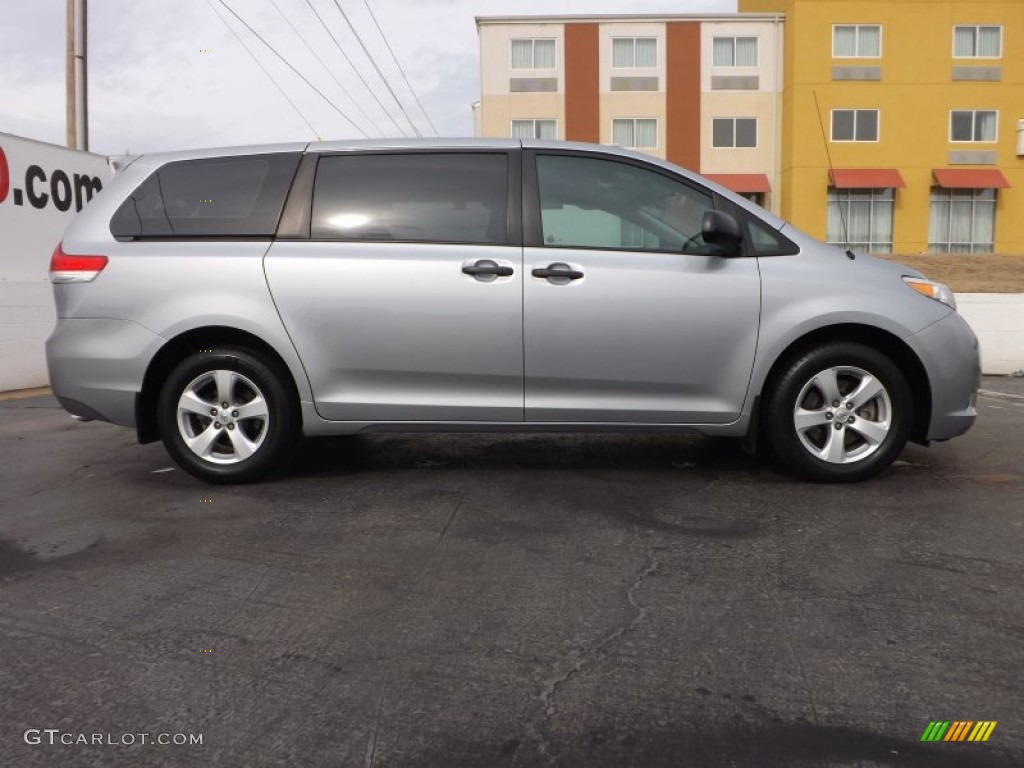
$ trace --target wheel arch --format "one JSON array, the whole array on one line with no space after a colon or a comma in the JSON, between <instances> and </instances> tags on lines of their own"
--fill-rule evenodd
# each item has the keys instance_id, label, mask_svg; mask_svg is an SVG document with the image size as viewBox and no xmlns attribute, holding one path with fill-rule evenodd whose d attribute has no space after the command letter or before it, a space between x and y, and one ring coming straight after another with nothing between
<instances>
[{"instance_id":1,"label":"wheel arch","mask_svg":"<svg viewBox=\"0 0 1024 768\"><path fill-rule=\"evenodd\" d=\"M790 362L814 347L833 342L851 342L863 344L884 354L898 366L906 377L913 396L913 414L911 430L911 440L925 444L932 410L932 390L925 367L915 352L897 336L883 329L868 325L850 323L824 326L808 332L789 343L775 358L756 393L758 409L763 408L775 383ZM760 422L761 413L756 413L756 421Z\"/></svg>"},{"instance_id":2,"label":"wheel arch","mask_svg":"<svg viewBox=\"0 0 1024 768\"><path fill-rule=\"evenodd\" d=\"M161 385L177 364L192 354L208 348L229 346L240 347L259 353L266 363L276 371L291 396L296 418L301 420L300 395L292 372L284 359L273 346L252 333L228 326L208 326L188 330L167 341L154 356L146 370L141 390L136 397L135 409L137 437L140 443L152 443L161 438L157 421L157 406Z\"/></svg>"}]
</instances>

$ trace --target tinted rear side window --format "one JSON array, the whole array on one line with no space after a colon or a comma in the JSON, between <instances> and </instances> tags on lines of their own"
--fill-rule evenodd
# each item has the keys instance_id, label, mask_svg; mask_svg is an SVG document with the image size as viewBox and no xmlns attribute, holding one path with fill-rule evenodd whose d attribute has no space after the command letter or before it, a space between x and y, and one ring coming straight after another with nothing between
<instances>
[{"instance_id":1,"label":"tinted rear side window","mask_svg":"<svg viewBox=\"0 0 1024 768\"><path fill-rule=\"evenodd\" d=\"M116 237L205 237L238 236L270 237L275 234L283 205L300 159L299 153L201 159L168 163L153 173L120 207L111 221L111 232Z\"/></svg>"},{"instance_id":2,"label":"tinted rear side window","mask_svg":"<svg viewBox=\"0 0 1024 768\"><path fill-rule=\"evenodd\" d=\"M508 159L504 153L430 153L426 154L380 154L324 156L319 160L313 199L311 234L313 238L355 240L490 244L507 243Z\"/></svg>"}]
</instances>

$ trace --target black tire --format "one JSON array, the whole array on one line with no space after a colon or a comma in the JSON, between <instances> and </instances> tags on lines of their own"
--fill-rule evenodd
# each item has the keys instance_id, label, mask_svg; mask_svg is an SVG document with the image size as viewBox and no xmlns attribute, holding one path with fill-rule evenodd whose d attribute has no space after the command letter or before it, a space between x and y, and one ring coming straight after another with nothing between
<instances>
[{"instance_id":1,"label":"black tire","mask_svg":"<svg viewBox=\"0 0 1024 768\"><path fill-rule=\"evenodd\" d=\"M910 436L913 406L911 392L905 376L890 358L870 347L854 342L832 342L816 347L785 362L767 391L762 418L762 438L783 467L813 481L828 483L857 482L873 476L885 469L898 457ZM868 381L862 374L870 375L882 386L883 392L862 406L846 407L847 398L858 386ZM828 419L821 424L798 430L796 423L798 404L807 412L808 422ZM839 395L838 401L824 402L825 383L831 382L829 371L833 372ZM833 402L840 402L840 408L831 407Z\"/></svg>"},{"instance_id":2,"label":"black tire","mask_svg":"<svg viewBox=\"0 0 1024 768\"><path fill-rule=\"evenodd\" d=\"M201 480L220 484L252 482L285 463L300 432L300 413L284 374L254 351L241 348L214 348L189 355L172 370L160 391L157 418L161 437L167 451L180 467ZM210 413L187 412L179 419L179 402L190 391L209 409ZM187 437L209 444L202 457L186 443ZM222 382L228 391L229 409L214 401L223 399ZM262 398L262 406L253 396L254 392ZM197 449L204 444L197 441Z\"/></svg>"}]
</instances>

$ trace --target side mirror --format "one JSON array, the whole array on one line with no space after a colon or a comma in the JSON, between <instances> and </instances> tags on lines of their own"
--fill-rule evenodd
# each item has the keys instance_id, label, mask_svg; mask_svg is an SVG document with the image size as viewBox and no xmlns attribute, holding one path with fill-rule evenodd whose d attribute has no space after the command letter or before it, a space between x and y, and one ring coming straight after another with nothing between
<instances>
[{"instance_id":1,"label":"side mirror","mask_svg":"<svg viewBox=\"0 0 1024 768\"><path fill-rule=\"evenodd\" d=\"M704 242L715 247L720 252L725 255L733 255L739 252L740 247L743 237L740 226L735 217L726 212L718 210L709 210L704 213L702 221L702 234Z\"/></svg>"}]
</instances>

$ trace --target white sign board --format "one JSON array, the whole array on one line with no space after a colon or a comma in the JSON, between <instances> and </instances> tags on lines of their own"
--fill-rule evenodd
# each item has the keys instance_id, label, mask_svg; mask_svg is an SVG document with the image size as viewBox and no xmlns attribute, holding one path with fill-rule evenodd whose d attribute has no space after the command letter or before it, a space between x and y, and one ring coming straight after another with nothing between
<instances>
[{"instance_id":1,"label":"white sign board","mask_svg":"<svg viewBox=\"0 0 1024 768\"><path fill-rule=\"evenodd\" d=\"M51 255L73 218L109 181L111 174L106 157L0 133L0 391L40 386L47 382L43 344L54 326L55 313L48 271Z\"/></svg>"},{"instance_id":2,"label":"white sign board","mask_svg":"<svg viewBox=\"0 0 1024 768\"><path fill-rule=\"evenodd\" d=\"M46 280L51 254L74 215L98 193L110 178L109 164L106 157L0 133L0 280Z\"/></svg>"}]
</instances>

